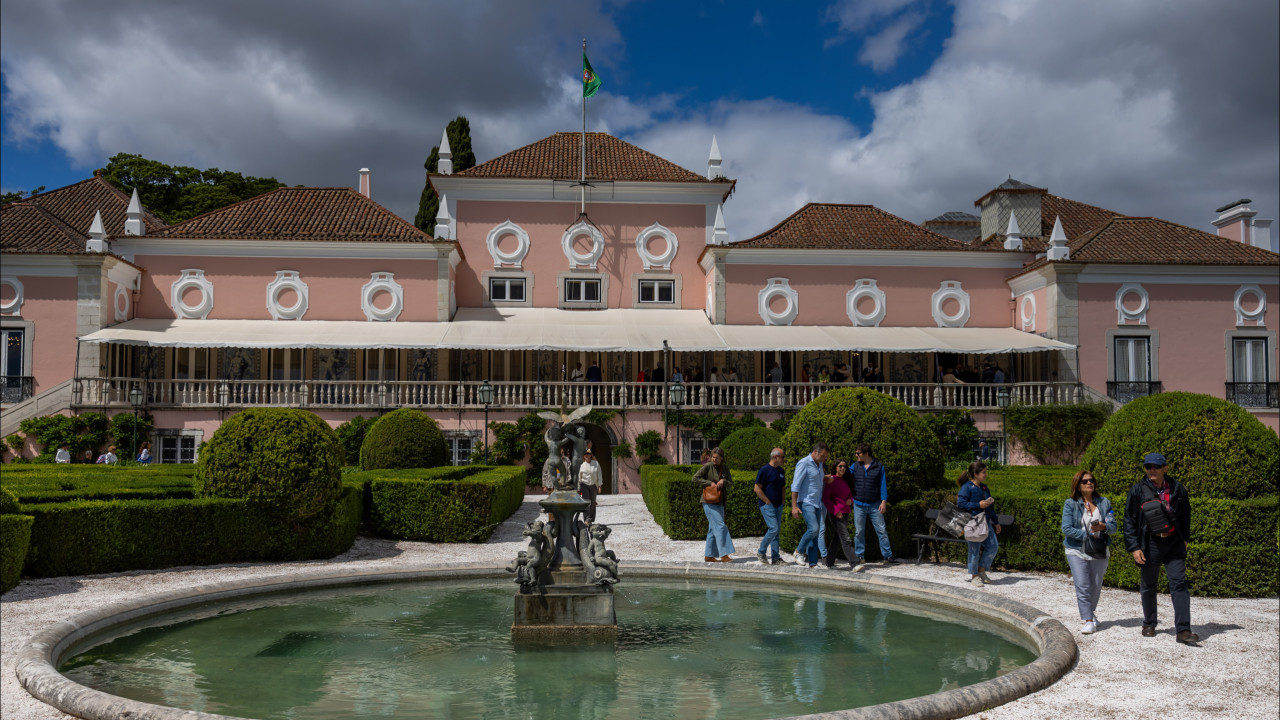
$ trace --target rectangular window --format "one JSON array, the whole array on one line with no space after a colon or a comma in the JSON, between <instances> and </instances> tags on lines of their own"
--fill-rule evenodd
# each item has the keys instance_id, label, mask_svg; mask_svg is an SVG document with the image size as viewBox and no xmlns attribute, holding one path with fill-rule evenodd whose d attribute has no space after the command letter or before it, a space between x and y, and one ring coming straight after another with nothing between
<instances>
[{"instance_id":1,"label":"rectangular window","mask_svg":"<svg viewBox=\"0 0 1280 720\"><path fill-rule=\"evenodd\" d=\"M687 455L685 461L686 464L698 465L701 460L701 453L705 450L709 451L718 445L720 441L713 439L707 439L695 436L688 438Z\"/></svg>"},{"instance_id":2,"label":"rectangular window","mask_svg":"<svg viewBox=\"0 0 1280 720\"><path fill-rule=\"evenodd\" d=\"M451 433L446 435L446 440L449 445L451 464L456 466L469 465L471 461L471 455L476 444L476 438L470 433Z\"/></svg>"},{"instance_id":3,"label":"rectangular window","mask_svg":"<svg viewBox=\"0 0 1280 720\"><path fill-rule=\"evenodd\" d=\"M398 366L400 351L393 349L368 349L364 351L364 363L365 381L395 381L399 379Z\"/></svg>"},{"instance_id":4,"label":"rectangular window","mask_svg":"<svg viewBox=\"0 0 1280 720\"><path fill-rule=\"evenodd\" d=\"M3 367L3 373L5 377L20 377L24 375L23 368L24 359L25 329L8 329L3 331L3 345L0 349L0 367Z\"/></svg>"},{"instance_id":5,"label":"rectangular window","mask_svg":"<svg viewBox=\"0 0 1280 720\"><path fill-rule=\"evenodd\" d=\"M1267 352L1268 339L1260 337L1243 338L1237 337L1232 341L1232 381L1227 388L1227 399L1243 407L1273 407L1277 405L1276 390L1270 382Z\"/></svg>"},{"instance_id":6,"label":"rectangular window","mask_svg":"<svg viewBox=\"0 0 1280 720\"><path fill-rule=\"evenodd\" d=\"M525 280L521 278L490 278L490 301L521 302L525 301Z\"/></svg>"},{"instance_id":7,"label":"rectangular window","mask_svg":"<svg viewBox=\"0 0 1280 720\"><path fill-rule=\"evenodd\" d=\"M588 302L595 303L600 301L600 279L565 279L565 302Z\"/></svg>"},{"instance_id":8,"label":"rectangular window","mask_svg":"<svg viewBox=\"0 0 1280 720\"><path fill-rule=\"evenodd\" d=\"M1114 339L1116 382L1150 382L1150 358L1149 354L1150 338L1143 336L1137 337L1118 337Z\"/></svg>"},{"instance_id":9,"label":"rectangular window","mask_svg":"<svg viewBox=\"0 0 1280 720\"><path fill-rule=\"evenodd\" d=\"M675 280L639 280L639 303L674 303L675 285Z\"/></svg>"},{"instance_id":10,"label":"rectangular window","mask_svg":"<svg viewBox=\"0 0 1280 720\"><path fill-rule=\"evenodd\" d=\"M159 437L159 462L163 464L190 464L196 462L197 456L197 437L190 435L165 435Z\"/></svg>"},{"instance_id":11,"label":"rectangular window","mask_svg":"<svg viewBox=\"0 0 1280 720\"><path fill-rule=\"evenodd\" d=\"M183 380L201 380L210 378L210 350L206 348L174 348L173 353L173 365L174 379Z\"/></svg>"},{"instance_id":12,"label":"rectangular window","mask_svg":"<svg viewBox=\"0 0 1280 720\"><path fill-rule=\"evenodd\" d=\"M303 350L299 349L285 348L287 349L270 349L269 354L270 380L302 380L302 370Z\"/></svg>"}]
</instances>

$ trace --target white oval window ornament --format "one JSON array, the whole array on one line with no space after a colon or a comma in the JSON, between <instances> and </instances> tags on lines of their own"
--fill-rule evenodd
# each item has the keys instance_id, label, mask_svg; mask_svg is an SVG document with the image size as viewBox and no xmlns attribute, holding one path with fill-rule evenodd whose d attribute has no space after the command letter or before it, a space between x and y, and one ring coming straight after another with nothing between
<instances>
[{"instance_id":1,"label":"white oval window ornament","mask_svg":"<svg viewBox=\"0 0 1280 720\"><path fill-rule=\"evenodd\" d=\"M6 301L0 302L0 312L7 313L17 313L20 309L24 301L24 287L20 280L16 277L0 277L0 285L8 286L12 291L13 297Z\"/></svg>"},{"instance_id":2,"label":"white oval window ornament","mask_svg":"<svg viewBox=\"0 0 1280 720\"><path fill-rule=\"evenodd\" d=\"M791 325L798 313L798 292L789 285L789 278L770 278L764 288L759 291L758 300L758 308L760 316L766 325ZM775 311L771 308L774 297L782 297L786 301L781 311Z\"/></svg>"},{"instance_id":3,"label":"white oval window ornament","mask_svg":"<svg viewBox=\"0 0 1280 720\"><path fill-rule=\"evenodd\" d=\"M886 295L877 285L877 281L873 279L860 279L855 282L855 286L846 294L846 310L852 324L856 327L878 327L883 320L887 310ZM859 306L864 298L871 298L873 306L870 312L864 313L859 310Z\"/></svg>"},{"instance_id":4,"label":"white oval window ornament","mask_svg":"<svg viewBox=\"0 0 1280 720\"><path fill-rule=\"evenodd\" d=\"M308 310L309 300L308 284L300 280L298 271L277 271L275 280L267 285L267 308L274 320L290 320L301 319ZM291 306L285 307L280 304L280 294L288 290L294 291L297 300Z\"/></svg>"},{"instance_id":5,"label":"white oval window ornament","mask_svg":"<svg viewBox=\"0 0 1280 720\"><path fill-rule=\"evenodd\" d=\"M600 230L590 223L584 221L580 221L567 229L562 237L562 248L566 257L569 261L571 269L582 267L595 269L604 249L604 239ZM574 244L577 238L585 235L591 239L592 247L587 254L579 254L574 248Z\"/></svg>"},{"instance_id":6,"label":"white oval window ornament","mask_svg":"<svg viewBox=\"0 0 1280 720\"><path fill-rule=\"evenodd\" d=\"M123 286L117 286L114 296L113 306L114 312L114 319L118 322L122 322L128 320L130 308L130 295L128 290Z\"/></svg>"},{"instance_id":7,"label":"white oval window ornament","mask_svg":"<svg viewBox=\"0 0 1280 720\"><path fill-rule=\"evenodd\" d=\"M1240 285L1234 296L1234 306L1237 316L1237 326L1243 326L1248 322L1252 322L1259 326L1264 325L1266 306L1266 296L1260 286L1255 284ZM1251 304L1252 308L1246 307L1246 304Z\"/></svg>"},{"instance_id":8,"label":"white oval window ornament","mask_svg":"<svg viewBox=\"0 0 1280 720\"><path fill-rule=\"evenodd\" d=\"M636 248L646 270L653 268L669 269L678 251L678 239L672 231L657 222L637 234L636 243ZM649 249L649 243L657 238L665 240L666 247L661 254L654 254Z\"/></svg>"},{"instance_id":9,"label":"white oval window ornament","mask_svg":"<svg viewBox=\"0 0 1280 720\"><path fill-rule=\"evenodd\" d=\"M214 288L212 283L205 277L203 269L183 269L179 278L171 284L171 307L178 317L188 319L205 319L212 311L214 304ZM189 290L197 290L202 294L199 303L189 304L183 299Z\"/></svg>"},{"instance_id":10,"label":"white oval window ornament","mask_svg":"<svg viewBox=\"0 0 1280 720\"><path fill-rule=\"evenodd\" d=\"M373 272L370 280L362 288L362 300L361 307L367 320L385 322L396 321L403 308L403 287L394 280L394 274L389 272ZM391 298L390 304L384 308L380 308L375 305L374 299L380 292L385 293Z\"/></svg>"},{"instance_id":11,"label":"white oval window ornament","mask_svg":"<svg viewBox=\"0 0 1280 720\"><path fill-rule=\"evenodd\" d=\"M505 265L520 268L530 248L530 239L528 233L518 225L508 220L493 228L488 234L486 240L486 245L493 261L494 268L498 269ZM502 252L500 248L500 240L508 234L516 238L517 247L509 253Z\"/></svg>"},{"instance_id":12,"label":"white oval window ornament","mask_svg":"<svg viewBox=\"0 0 1280 720\"><path fill-rule=\"evenodd\" d=\"M960 281L943 281L939 289L932 294L932 315L938 327L964 327L970 316L970 295L963 289ZM947 314L944 310L945 304L949 301L954 301L958 307L955 313Z\"/></svg>"},{"instance_id":13,"label":"white oval window ornament","mask_svg":"<svg viewBox=\"0 0 1280 720\"><path fill-rule=\"evenodd\" d=\"M1146 314L1149 307L1149 295L1142 285L1135 283L1125 283L1116 291L1115 302L1118 318L1117 325L1123 325L1130 321L1142 325L1146 325ZM1130 295L1137 298L1138 302L1137 306L1131 309L1126 305Z\"/></svg>"},{"instance_id":14,"label":"white oval window ornament","mask_svg":"<svg viewBox=\"0 0 1280 720\"><path fill-rule=\"evenodd\" d=\"M1035 297L1031 294L1026 294L1020 302L1020 317L1023 331L1032 332L1036 332L1036 313L1037 311Z\"/></svg>"}]
</instances>

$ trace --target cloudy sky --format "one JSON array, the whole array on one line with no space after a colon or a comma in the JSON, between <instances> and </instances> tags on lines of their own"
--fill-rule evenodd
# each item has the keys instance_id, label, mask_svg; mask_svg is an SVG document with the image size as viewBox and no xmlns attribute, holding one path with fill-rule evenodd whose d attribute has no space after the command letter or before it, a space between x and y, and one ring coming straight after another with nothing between
<instances>
[{"instance_id":1,"label":"cloudy sky","mask_svg":"<svg viewBox=\"0 0 1280 720\"><path fill-rule=\"evenodd\" d=\"M0 185L5 191L60 186L83 179L118 151L173 164L223 168L310 186L355 185L359 167L372 168L374 198L411 220L423 182L423 161L451 117L467 115L481 162L558 131L580 129L580 50L583 37L604 87L588 104L589 130L605 130L702 174L713 134L739 187L725 210L736 240L764 231L808 201L871 203L918 223L948 210L973 211L973 201L1010 175L1068 197L1132 215L1156 215L1208 230L1217 205L1248 196L1263 218L1280 214L1280 59L1277 49L1280 3L1243 0L953 0L837 0L827 3L670 0L617 2L256 0L182 1L6 0L0 8Z\"/></svg>"}]
</instances>

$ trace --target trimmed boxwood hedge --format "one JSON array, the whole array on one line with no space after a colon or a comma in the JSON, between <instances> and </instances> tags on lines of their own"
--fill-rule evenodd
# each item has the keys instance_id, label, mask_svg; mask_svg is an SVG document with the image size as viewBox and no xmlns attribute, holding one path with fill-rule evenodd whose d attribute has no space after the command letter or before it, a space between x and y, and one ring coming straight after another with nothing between
<instances>
[{"instance_id":1,"label":"trimmed boxwood hedge","mask_svg":"<svg viewBox=\"0 0 1280 720\"><path fill-rule=\"evenodd\" d=\"M86 500L191 498L195 496L194 465L124 466L44 464L25 464L6 467L0 479L0 486L13 492L24 505L82 499Z\"/></svg>"},{"instance_id":2,"label":"trimmed boxwood hedge","mask_svg":"<svg viewBox=\"0 0 1280 720\"><path fill-rule=\"evenodd\" d=\"M0 514L0 593L7 592L19 583L28 549L31 536L33 517L27 515L11 514Z\"/></svg>"},{"instance_id":3,"label":"trimmed boxwood hedge","mask_svg":"<svg viewBox=\"0 0 1280 720\"><path fill-rule=\"evenodd\" d=\"M523 503L526 484L524 467L449 466L440 468L372 471L347 475L349 482L363 483L368 497L367 529L375 534L402 539L433 542L484 542L491 536L496 527L518 510Z\"/></svg>"},{"instance_id":4,"label":"trimmed boxwood hedge","mask_svg":"<svg viewBox=\"0 0 1280 720\"><path fill-rule=\"evenodd\" d=\"M24 573L34 578L263 560L300 560L326 558L345 552L353 544L360 525L363 489L357 485L343 486L338 502L328 514L305 525L284 525L262 506L243 499L209 498L156 500L80 501L23 506L23 511L34 517Z\"/></svg>"},{"instance_id":5,"label":"trimmed boxwood hedge","mask_svg":"<svg viewBox=\"0 0 1280 720\"><path fill-rule=\"evenodd\" d=\"M782 433L761 425L737 429L721 442L720 446L725 454L725 463L733 470L748 470L754 473L761 467L769 462L771 449L781 446Z\"/></svg>"},{"instance_id":6,"label":"trimmed boxwood hedge","mask_svg":"<svg viewBox=\"0 0 1280 720\"><path fill-rule=\"evenodd\" d=\"M360 450L359 465L362 470L428 468L444 467L448 458L448 448L438 424L422 411L410 408L400 408L378 419L371 427L367 428Z\"/></svg>"},{"instance_id":7,"label":"trimmed boxwood hedge","mask_svg":"<svg viewBox=\"0 0 1280 720\"><path fill-rule=\"evenodd\" d=\"M657 523L672 540L693 540L706 538L708 524L700 503L701 489L691 480L697 465L645 465L640 468L642 498ZM756 473L752 471L731 471L732 482L726 503L726 524L732 537L762 536L767 528L758 509L757 497L752 488Z\"/></svg>"}]
</instances>

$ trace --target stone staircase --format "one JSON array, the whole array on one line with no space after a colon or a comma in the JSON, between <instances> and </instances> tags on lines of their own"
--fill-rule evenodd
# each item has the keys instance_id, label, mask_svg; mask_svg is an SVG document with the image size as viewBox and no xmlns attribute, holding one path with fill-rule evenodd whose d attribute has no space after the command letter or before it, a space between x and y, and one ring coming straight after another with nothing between
<instances>
[{"instance_id":1,"label":"stone staircase","mask_svg":"<svg viewBox=\"0 0 1280 720\"><path fill-rule=\"evenodd\" d=\"M6 437L19 431L21 422L26 419L60 413L71 410L73 397L73 378L18 403L0 409L0 437Z\"/></svg>"}]
</instances>

